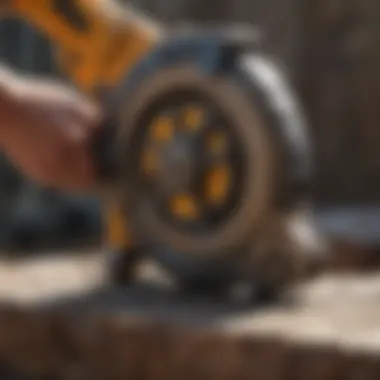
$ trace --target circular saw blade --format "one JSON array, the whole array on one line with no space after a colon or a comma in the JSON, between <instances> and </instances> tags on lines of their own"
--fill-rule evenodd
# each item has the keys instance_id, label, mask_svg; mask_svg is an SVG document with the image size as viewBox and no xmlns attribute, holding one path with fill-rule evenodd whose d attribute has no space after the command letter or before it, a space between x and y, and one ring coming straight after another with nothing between
<instances>
[{"instance_id":1,"label":"circular saw blade","mask_svg":"<svg viewBox=\"0 0 380 380\"><path fill-rule=\"evenodd\" d=\"M308 152L307 141L304 137L306 126L302 117L293 101L283 102L285 87L281 81L267 83L257 76L261 73L252 61L249 66L238 63L231 72L220 75L210 75L195 64L183 63L165 66L144 78L133 95L125 98L125 107L121 107L119 143L123 150L124 171L122 188L127 189L124 195L124 211L139 241L157 252L172 252L179 257L205 262L235 256L259 236L262 226L282 207L288 207L290 202L280 205L282 199L298 200L293 196L290 182L306 178L304 169ZM210 146L223 145L223 139L233 144L233 155L239 164L211 170L206 177L212 185L208 187L211 199L219 199L221 205L229 204L229 187L234 188L228 212L222 212L211 225L204 224L204 203L200 207L193 192L183 191L189 183L189 178L203 178L206 166L203 159L205 138L185 143L178 153L169 150L179 127L176 119L158 124L157 130L148 127L167 109L170 115L170 101L175 106L182 97L184 107L194 107L194 103L206 108L210 107L219 114L219 123L211 123L219 128L224 125L227 133L211 138ZM147 145L150 152L144 160L144 167L152 172L159 171L158 178L166 178L160 185L160 191L151 192L152 178L147 178L141 165L141 157L145 155ZM189 121L187 128L193 133L200 125L199 107L186 115ZM161 202L162 208L155 207L158 198L165 196L168 191L176 194L172 203ZM165 216L174 210L177 215L171 221ZM155 135L156 140L152 145L149 139L150 134ZM177 149L182 142L175 142L173 150ZM229 181L225 179L227 171L232 175ZM189 223L178 223L181 216ZM277 68L269 66L269 73ZM183 159L184 165L176 166ZM157 169L162 166L164 170Z\"/></svg>"}]
</instances>

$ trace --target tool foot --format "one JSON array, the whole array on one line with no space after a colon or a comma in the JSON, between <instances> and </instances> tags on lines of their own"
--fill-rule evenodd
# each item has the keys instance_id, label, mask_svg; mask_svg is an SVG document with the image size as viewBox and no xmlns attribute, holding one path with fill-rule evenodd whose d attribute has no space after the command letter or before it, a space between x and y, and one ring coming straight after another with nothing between
<instances>
[{"instance_id":1,"label":"tool foot","mask_svg":"<svg viewBox=\"0 0 380 380\"><path fill-rule=\"evenodd\" d=\"M188 279L186 280L182 280L180 285L182 290L185 294L190 294L195 296L200 295L221 295L225 293L228 287L224 284L220 282L207 279Z\"/></svg>"},{"instance_id":2,"label":"tool foot","mask_svg":"<svg viewBox=\"0 0 380 380\"><path fill-rule=\"evenodd\" d=\"M109 269L108 278L110 284L117 287L130 285L134 279L135 269L140 260L142 256L142 252L140 248L135 248L131 249L125 250L115 252L111 254L109 265Z\"/></svg>"}]
</instances>

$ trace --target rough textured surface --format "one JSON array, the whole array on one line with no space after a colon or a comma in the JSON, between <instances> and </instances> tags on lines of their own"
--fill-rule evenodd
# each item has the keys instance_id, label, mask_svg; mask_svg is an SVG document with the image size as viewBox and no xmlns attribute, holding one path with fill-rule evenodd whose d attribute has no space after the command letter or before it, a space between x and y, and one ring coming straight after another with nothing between
<instances>
[{"instance_id":1,"label":"rough textured surface","mask_svg":"<svg viewBox=\"0 0 380 380\"><path fill-rule=\"evenodd\" d=\"M193 299L181 297L169 288L149 286L159 273L147 265L142 268L143 282L129 289L111 290L104 286L104 269L98 256L91 255L41 259L28 263L1 263L0 298L13 304L0 307L0 363L23 372L50 379L99 379L103 380L134 379L243 379L260 378L264 380L343 379L376 379L379 370L380 338L380 278L378 274L360 276L356 274L325 276L295 290L295 303L267 308L248 308L214 298Z\"/></svg>"},{"instance_id":2,"label":"rough textured surface","mask_svg":"<svg viewBox=\"0 0 380 380\"><path fill-rule=\"evenodd\" d=\"M380 192L379 170L380 166L380 157L378 152L379 132L378 126L380 118L379 108L380 82L380 3L375 0L314 0L299 3L302 10L299 17L303 38L303 43L300 52L297 76L300 84L301 94L313 126L317 150L318 168L319 172L316 191L321 201L365 201L369 199L378 200Z\"/></svg>"}]
</instances>

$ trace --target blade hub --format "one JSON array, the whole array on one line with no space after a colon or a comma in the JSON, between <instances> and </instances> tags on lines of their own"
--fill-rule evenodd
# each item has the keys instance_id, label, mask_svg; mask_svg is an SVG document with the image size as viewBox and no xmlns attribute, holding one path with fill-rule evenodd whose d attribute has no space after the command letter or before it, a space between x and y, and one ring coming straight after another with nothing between
<instances>
[{"instance_id":1,"label":"blade hub","mask_svg":"<svg viewBox=\"0 0 380 380\"><path fill-rule=\"evenodd\" d=\"M191 141L184 136L178 136L169 144L161 148L157 155L159 160L157 173L154 177L154 181L159 190L170 194L175 192L184 191L192 186L197 176L197 167L196 150Z\"/></svg>"}]
</instances>

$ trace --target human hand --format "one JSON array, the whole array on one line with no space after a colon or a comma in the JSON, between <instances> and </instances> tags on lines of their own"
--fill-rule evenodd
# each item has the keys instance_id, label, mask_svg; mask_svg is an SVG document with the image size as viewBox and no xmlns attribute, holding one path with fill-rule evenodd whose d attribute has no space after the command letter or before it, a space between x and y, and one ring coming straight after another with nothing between
<instances>
[{"instance_id":1,"label":"human hand","mask_svg":"<svg viewBox=\"0 0 380 380\"><path fill-rule=\"evenodd\" d=\"M4 152L14 165L32 179L43 185L69 191L84 191L89 190L96 186L96 178L91 146L92 138L100 122L100 114L98 109L86 99L76 92L63 85L51 82L35 80L20 81L9 102L4 123L1 119L0 124L4 124L1 140Z\"/></svg>"}]
</instances>

